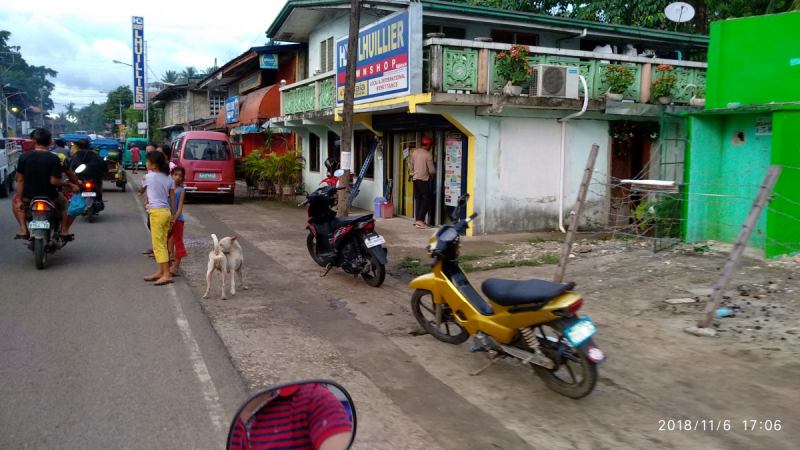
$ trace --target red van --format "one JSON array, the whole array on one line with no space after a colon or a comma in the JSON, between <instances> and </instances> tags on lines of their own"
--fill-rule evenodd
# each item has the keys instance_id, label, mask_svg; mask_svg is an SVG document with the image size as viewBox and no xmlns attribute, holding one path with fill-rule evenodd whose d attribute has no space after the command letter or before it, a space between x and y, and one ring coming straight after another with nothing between
<instances>
[{"instance_id":1,"label":"red van","mask_svg":"<svg viewBox=\"0 0 800 450\"><path fill-rule=\"evenodd\" d=\"M232 204L234 200L235 184L235 164L228 136L224 133L203 131L189 131L181 134L172 142L171 147L172 156L171 160L174 164L184 167L186 171L185 186L186 195L221 195L226 202Z\"/></svg>"}]
</instances>

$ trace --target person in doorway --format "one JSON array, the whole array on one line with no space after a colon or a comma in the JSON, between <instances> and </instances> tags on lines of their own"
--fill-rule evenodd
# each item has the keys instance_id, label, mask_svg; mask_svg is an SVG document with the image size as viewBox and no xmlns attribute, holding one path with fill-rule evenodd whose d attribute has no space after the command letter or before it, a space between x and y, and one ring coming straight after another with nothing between
<instances>
[{"instance_id":1,"label":"person in doorway","mask_svg":"<svg viewBox=\"0 0 800 450\"><path fill-rule=\"evenodd\" d=\"M137 174L139 165L141 161L141 150L134 145L134 146L130 148L131 161L133 168L133 174Z\"/></svg>"},{"instance_id":2,"label":"person in doorway","mask_svg":"<svg viewBox=\"0 0 800 450\"><path fill-rule=\"evenodd\" d=\"M147 188L151 233L154 256L158 265L158 272L144 278L145 281L154 282L158 287L173 282L169 267L169 253L167 247L168 237L172 216L171 206L175 200L175 184L169 173L169 167L162 153L156 151L152 151L146 154L146 165L149 172L145 177L143 183Z\"/></svg>"},{"instance_id":3,"label":"person in doorway","mask_svg":"<svg viewBox=\"0 0 800 450\"><path fill-rule=\"evenodd\" d=\"M171 230L169 234L168 246L170 253L170 260L172 264L170 268L170 272L173 277L180 276L180 264L182 259L188 257L183 240L184 226L183 208L185 191L183 185L185 177L185 169L180 166L175 166L170 172L175 184L175 200L172 206Z\"/></svg>"},{"instance_id":4,"label":"person in doorway","mask_svg":"<svg viewBox=\"0 0 800 450\"><path fill-rule=\"evenodd\" d=\"M432 156L430 150L434 140L425 136L422 140L422 146L414 150L410 157L409 163L409 167L413 175L413 193L415 205L415 221L414 226L418 228L427 228L425 220L431 209L433 193L431 186L431 181L435 175L435 169Z\"/></svg>"}]
</instances>

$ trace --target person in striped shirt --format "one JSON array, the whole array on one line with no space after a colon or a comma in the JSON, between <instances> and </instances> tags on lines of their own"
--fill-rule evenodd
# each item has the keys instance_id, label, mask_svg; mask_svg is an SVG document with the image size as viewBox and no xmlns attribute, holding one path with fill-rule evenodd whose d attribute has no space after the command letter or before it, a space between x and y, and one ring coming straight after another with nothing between
<instances>
[{"instance_id":1,"label":"person in striped shirt","mask_svg":"<svg viewBox=\"0 0 800 450\"><path fill-rule=\"evenodd\" d=\"M341 401L324 384L311 383L288 386L252 399L236 420L231 437L230 448L234 450L260 450L264 449L277 450L347 450L353 431L352 421Z\"/></svg>"}]
</instances>

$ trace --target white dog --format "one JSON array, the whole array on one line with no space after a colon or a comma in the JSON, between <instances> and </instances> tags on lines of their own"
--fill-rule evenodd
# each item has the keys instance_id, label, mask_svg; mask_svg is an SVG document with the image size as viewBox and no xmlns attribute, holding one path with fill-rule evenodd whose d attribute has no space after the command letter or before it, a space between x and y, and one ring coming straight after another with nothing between
<instances>
[{"instance_id":1,"label":"white dog","mask_svg":"<svg viewBox=\"0 0 800 450\"><path fill-rule=\"evenodd\" d=\"M215 270L219 270L222 275L222 299L226 300L225 289L226 275L230 273L231 285L231 295L235 295L235 271L238 275L243 289L248 289L244 283L242 270L243 266L243 255L241 245L236 241L236 237L225 237L219 242L216 235L212 234L212 238L214 242L214 248L209 254L209 259L207 273L207 289L203 298L208 298L208 294L210 289L211 277Z\"/></svg>"}]
</instances>

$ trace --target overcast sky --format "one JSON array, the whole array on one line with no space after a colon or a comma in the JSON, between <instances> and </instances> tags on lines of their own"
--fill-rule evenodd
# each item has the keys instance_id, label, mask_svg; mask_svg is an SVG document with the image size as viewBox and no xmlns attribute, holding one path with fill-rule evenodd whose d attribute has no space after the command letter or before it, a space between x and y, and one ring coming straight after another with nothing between
<instances>
[{"instance_id":1,"label":"overcast sky","mask_svg":"<svg viewBox=\"0 0 800 450\"><path fill-rule=\"evenodd\" d=\"M21 45L21 53L29 64L44 65L58 71L58 76L51 80L56 86L52 95L55 105L54 113L60 113L66 103L72 101L79 107L106 100L106 93L121 85L132 86L132 67L112 63L116 59L130 64L132 60L132 39L131 16L144 16L144 35L147 42L151 72L147 72L151 80L169 70L179 71L189 65L202 70L213 65L216 57L220 66L252 46L264 45L265 32L285 2L281 0L269 0L243 4L224 2L182 2L159 0L139 0L132 2L85 0L68 1L40 0L34 2L27 1L5 2L0 9L0 29L12 32L9 45Z\"/></svg>"}]
</instances>

